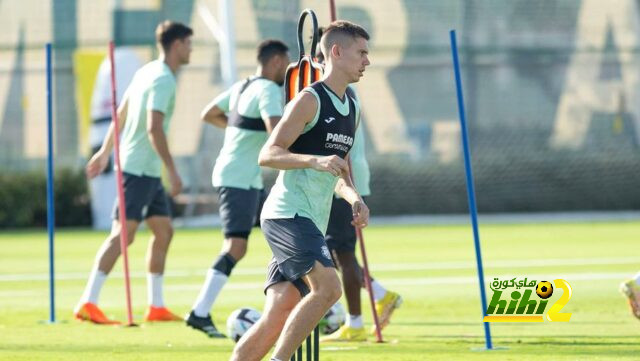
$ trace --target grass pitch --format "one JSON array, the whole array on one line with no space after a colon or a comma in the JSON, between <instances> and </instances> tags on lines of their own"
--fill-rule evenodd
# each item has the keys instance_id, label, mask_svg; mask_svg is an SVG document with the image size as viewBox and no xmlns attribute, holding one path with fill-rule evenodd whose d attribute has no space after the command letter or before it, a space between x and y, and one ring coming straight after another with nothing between
<instances>
[{"instance_id":1,"label":"grass pitch","mask_svg":"<svg viewBox=\"0 0 640 361\"><path fill-rule=\"evenodd\" d=\"M364 231L373 275L387 287L402 294L405 301L384 333L386 344L367 343L321 344L321 360L359 361L406 360L635 360L639 358L640 322L631 316L624 298L618 291L619 283L640 270L640 257L637 246L640 222L611 223L482 225L481 232L487 284L495 277L525 277L551 280L564 277L573 287L573 297L562 311L573 313L569 323L511 323L491 324L494 346L508 348L500 351L471 351L485 346L471 229L467 226L372 226ZM144 324L137 328L97 326L72 320L72 309L80 296L97 250L106 233L84 230L59 230L56 234L56 324L47 324L49 304L47 239L46 230L0 232L0 360L227 360L233 347L233 341L210 339L180 323ZM175 313L184 314L189 311L205 275L219 251L222 237L218 229L181 230L177 229L168 259L165 287L165 302ZM217 325L224 329L226 317L236 308L247 306L262 309L262 284L270 253L262 235L257 231L251 235L249 254L236 268L214 307L213 316ZM140 322L146 305L146 288L144 259L149 233L141 232L130 249L134 318ZM120 320L126 320L122 267L119 262L101 293L100 305L107 314ZM368 327L371 323L369 304L363 303L363 314Z\"/></svg>"}]
</instances>

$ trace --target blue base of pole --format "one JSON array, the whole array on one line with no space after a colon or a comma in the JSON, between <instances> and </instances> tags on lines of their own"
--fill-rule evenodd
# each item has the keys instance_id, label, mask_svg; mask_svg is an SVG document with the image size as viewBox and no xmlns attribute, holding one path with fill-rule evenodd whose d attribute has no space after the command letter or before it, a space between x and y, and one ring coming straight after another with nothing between
<instances>
[{"instance_id":1,"label":"blue base of pole","mask_svg":"<svg viewBox=\"0 0 640 361\"><path fill-rule=\"evenodd\" d=\"M47 320L40 320L36 323L41 324L48 325L65 324L70 323L66 320L57 320L53 321Z\"/></svg>"},{"instance_id":2,"label":"blue base of pole","mask_svg":"<svg viewBox=\"0 0 640 361\"><path fill-rule=\"evenodd\" d=\"M477 352L486 351L505 351L510 349L507 347L495 347L488 349L490 348L482 347L474 347L476 348L471 348L471 351Z\"/></svg>"}]
</instances>

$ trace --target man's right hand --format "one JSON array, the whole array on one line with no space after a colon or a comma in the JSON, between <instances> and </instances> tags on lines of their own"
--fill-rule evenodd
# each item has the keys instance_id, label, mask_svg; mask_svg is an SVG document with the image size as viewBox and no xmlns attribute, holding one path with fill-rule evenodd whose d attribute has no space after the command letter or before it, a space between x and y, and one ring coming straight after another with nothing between
<instances>
[{"instance_id":1,"label":"man's right hand","mask_svg":"<svg viewBox=\"0 0 640 361\"><path fill-rule=\"evenodd\" d=\"M168 171L168 177L171 189L170 190L170 195L173 197L179 194L182 190L182 183L181 179L179 175L175 169Z\"/></svg>"},{"instance_id":2,"label":"man's right hand","mask_svg":"<svg viewBox=\"0 0 640 361\"><path fill-rule=\"evenodd\" d=\"M312 165L312 168L319 171L323 171L331 173L335 176L339 176L343 174L348 174L348 170L349 171L347 162L343 159L335 155L330 155L332 156L327 156L316 158Z\"/></svg>"},{"instance_id":3,"label":"man's right hand","mask_svg":"<svg viewBox=\"0 0 640 361\"><path fill-rule=\"evenodd\" d=\"M107 166L109 162L109 154L99 151L93 155L87 164L86 169L86 173L88 178L90 179L94 178L103 172Z\"/></svg>"}]
</instances>

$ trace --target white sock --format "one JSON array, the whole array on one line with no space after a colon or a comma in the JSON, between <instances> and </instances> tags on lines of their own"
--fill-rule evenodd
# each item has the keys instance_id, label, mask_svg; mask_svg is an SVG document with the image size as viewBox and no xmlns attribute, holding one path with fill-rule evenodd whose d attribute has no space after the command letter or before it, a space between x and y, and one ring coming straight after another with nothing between
<instances>
[{"instance_id":1,"label":"white sock","mask_svg":"<svg viewBox=\"0 0 640 361\"><path fill-rule=\"evenodd\" d=\"M163 279L163 275L156 273L147 273L147 281L148 301L151 306L156 307L164 307L163 294L162 289Z\"/></svg>"},{"instance_id":2,"label":"white sock","mask_svg":"<svg viewBox=\"0 0 640 361\"><path fill-rule=\"evenodd\" d=\"M355 328L361 328L363 327L363 323L362 316L360 315L350 315L350 313L346 319L346 323L344 324L348 327Z\"/></svg>"},{"instance_id":3,"label":"white sock","mask_svg":"<svg viewBox=\"0 0 640 361\"><path fill-rule=\"evenodd\" d=\"M97 304L100 291L108 275L100 270L96 267L92 271L90 275L85 289L81 298L81 304L88 302L95 304Z\"/></svg>"},{"instance_id":4,"label":"white sock","mask_svg":"<svg viewBox=\"0 0 640 361\"><path fill-rule=\"evenodd\" d=\"M380 301L386 294L387 290L379 283L375 280L372 280L371 283L372 290L374 299L376 302Z\"/></svg>"},{"instance_id":5,"label":"white sock","mask_svg":"<svg viewBox=\"0 0 640 361\"><path fill-rule=\"evenodd\" d=\"M273 357L269 360L272 361L281 361L281 360L274 357Z\"/></svg>"},{"instance_id":6,"label":"white sock","mask_svg":"<svg viewBox=\"0 0 640 361\"><path fill-rule=\"evenodd\" d=\"M209 269L205 281L193 306L193 310L196 316L201 317L205 317L209 314L214 303L221 290L228 280L228 275L213 269Z\"/></svg>"},{"instance_id":7,"label":"white sock","mask_svg":"<svg viewBox=\"0 0 640 361\"><path fill-rule=\"evenodd\" d=\"M640 286L640 272L638 272L634 277L636 284Z\"/></svg>"}]
</instances>

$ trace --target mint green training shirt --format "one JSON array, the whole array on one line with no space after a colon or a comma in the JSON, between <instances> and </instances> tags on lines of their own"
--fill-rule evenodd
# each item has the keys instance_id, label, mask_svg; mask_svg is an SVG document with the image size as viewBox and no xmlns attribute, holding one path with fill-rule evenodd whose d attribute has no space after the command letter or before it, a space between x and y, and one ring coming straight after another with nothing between
<instances>
[{"instance_id":1,"label":"mint green training shirt","mask_svg":"<svg viewBox=\"0 0 640 361\"><path fill-rule=\"evenodd\" d=\"M121 137L120 156L123 171L134 175L143 176L161 177L162 167L162 160L152 146L147 131L147 117L148 111L155 110L164 114L163 127L164 132L167 133L172 115L174 110L176 83L175 77L166 63L160 60L155 60L145 65L136 72L123 98L128 98L127 114L123 132Z\"/></svg>"},{"instance_id":2,"label":"mint green training shirt","mask_svg":"<svg viewBox=\"0 0 640 361\"><path fill-rule=\"evenodd\" d=\"M234 187L244 189L254 188L263 189L262 174L258 162L258 155L268 136L267 131L245 129L233 126L227 126L222 148L215 162L212 177L212 183L214 187ZM251 118L260 118L265 120L271 117L282 116L283 112L283 99L282 88L272 81L264 78L257 78L250 83L240 95L241 88L245 81L237 82L229 89L214 99L214 104L228 114L235 106L240 115Z\"/></svg>"},{"instance_id":3,"label":"mint green training shirt","mask_svg":"<svg viewBox=\"0 0 640 361\"><path fill-rule=\"evenodd\" d=\"M263 207L260 219L271 219L294 218L296 214L300 216L310 218L322 233L326 234L334 190L338 178L330 173L318 171L310 168L298 169L280 170L278 177ZM344 104L332 91L326 91L338 113L347 116L350 111L346 95ZM320 110L320 98L313 88L308 87L303 90L312 93L318 101L318 109L312 121L305 126L303 134L313 128L318 121ZM355 102L356 122L359 118L359 104Z\"/></svg>"},{"instance_id":4,"label":"mint green training shirt","mask_svg":"<svg viewBox=\"0 0 640 361\"><path fill-rule=\"evenodd\" d=\"M353 180L356 189L361 196L368 196L371 194L370 185L370 171L368 162L366 158L365 139L364 130L362 124L362 119L360 119L360 123L356 130L353 147L349 153L349 157L351 161L351 165ZM350 86L349 87L355 94L355 90ZM358 100L356 93L356 100Z\"/></svg>"},{"instance_id":5,"label":"mint green training shirt","mask_svg":"<svg viewBox=\"0 0 640 361\"><path fill-rule=\"evenodd\" d=\"M354 143L349 155L351 162L351 166L354 184L356 189L361 196L368 196L371 194L370 185L370 170L365 154L365 138L362 123L356 130L354 139Z\"/></svg>"}]
</instances>

